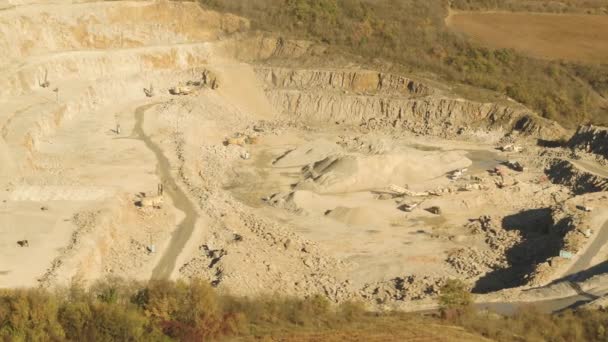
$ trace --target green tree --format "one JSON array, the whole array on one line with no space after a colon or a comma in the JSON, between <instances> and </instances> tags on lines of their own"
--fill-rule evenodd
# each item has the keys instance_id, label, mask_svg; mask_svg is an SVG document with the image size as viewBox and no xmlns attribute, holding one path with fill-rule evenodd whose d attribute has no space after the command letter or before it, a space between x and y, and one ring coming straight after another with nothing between
<instances>
[{"instance_id":1,"label":"green tree","mask_svg":"<svg viewBox=\"0 0 608 342\"><path fill-rule=\"evenodd\" d=\"M473 299L468 287L465 283L457 279L450 279L441 287L438 299L442 316L449 319L459 317L470 312L472 308Z\"/></svg>"}]
</instances>

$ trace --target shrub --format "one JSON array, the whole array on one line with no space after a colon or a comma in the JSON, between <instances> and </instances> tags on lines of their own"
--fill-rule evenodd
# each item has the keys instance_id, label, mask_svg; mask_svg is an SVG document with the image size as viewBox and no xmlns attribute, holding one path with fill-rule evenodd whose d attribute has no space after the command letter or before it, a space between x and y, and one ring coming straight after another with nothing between
<instances>
[{"instance_id":1,"label":"shrub","mask_svg":"<svg viewBox=\"0 0 608 342\"><path fill-rule=\"evenodd\" d=\"M467 285L460 280L454 279L450 279L440 288L440 294L438 299L442 315L444 318L451 319L458 318L470 312L472 308L472 296Z\"/></svg>"},{"instance_id":2,"label":"shrub","mask_svg":"<svg viewBox=\"0 0 608 342\"><path fill-rule=\"evenodd\" d=\"M62 327L57 318L58 303L58 299L54 296L47 292L42 290L15 290L13 291L4 291L0 292L0 338L10 341L59 341L64 339L64 333Z\"/></svg>"}]
</instances>

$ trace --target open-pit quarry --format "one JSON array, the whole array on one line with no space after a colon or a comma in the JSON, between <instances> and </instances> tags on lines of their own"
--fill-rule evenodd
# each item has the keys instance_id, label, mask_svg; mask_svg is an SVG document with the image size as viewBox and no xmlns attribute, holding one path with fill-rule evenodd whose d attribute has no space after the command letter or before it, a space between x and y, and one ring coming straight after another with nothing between
<instances>
[{"instance_id":1,"label":"open-pit quarry","mask_svg":"<svg viewBox=\"0 0 608 342\"><path fill-rule=\"evenodd\" d=\"M202 277L220 290L241 296L272 294L305 297L320 293L335 302L361 300L373 306L413 310L432 307L440 286L453 277L467 281L479 302L508 311L514 303L538 301L549 310L599 300L608 290L608 191L608 128L585 126L571 132L512 101L481 103L460 98L434 83L348 64L309 62L331 59L325 46L252 31L246 19L201 9L196 3L160 1L111 1L105 2L0 0L0 248L0 287L86 285L103 278L118 277L142 280Z\"/></svg>"}]
</instances>

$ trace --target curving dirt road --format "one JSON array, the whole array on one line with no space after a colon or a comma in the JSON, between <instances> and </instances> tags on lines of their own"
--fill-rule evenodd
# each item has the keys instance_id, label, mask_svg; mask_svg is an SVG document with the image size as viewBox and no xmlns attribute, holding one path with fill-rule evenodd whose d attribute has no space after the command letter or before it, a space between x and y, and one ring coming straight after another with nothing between
<instances>
[{"instance_id":1,"label":"curving dirt road","mask_svg":"<svg viewBox=\"0 0 608 342\"><path fill-rule=\"evenodd\" d=\"M591 261L605 244L608 243L608 220L600 229L592 243L587 247L583 254L581 254L568 270L565 274L565 278L566 277L576 278L576 274L586 270L591 266Z\"/></svg>"},{"instance_id":2,"label":"curving dirt road","mask_svg":"<svg viewBox=\"0 0 608 342\"><path fill-rule=\"evenodd\" d=\"M585 171L589 172L598 176L608 178L608 169L596 163L585 160L577 160L569 159L570 162L577 167Z\"/></svg>"},{"instance_id":3,"label":"curving dirt road","mask_svg":"<svg viewBox=\"0 0 608 342\"><path fill-rule=\"evenodd\" d=\"M162 152L162 150L145 133L143 127L145 111L157 105L157 103L137 107L134 112L136 121L134 129L134 134L136 138L144 142L148 149L153 152L158 162L157 167L157 172L164 186L165 193L171 198L175 207L184 213L185 217L178 225L176 229L173 233L171 239L160 260L153 270L151 279L166 279L170 278L176 266L176 261L193 232L197 221L199 217L194 205L179 186L171 174L169 161Z\"/></svg>"}]
</instances>

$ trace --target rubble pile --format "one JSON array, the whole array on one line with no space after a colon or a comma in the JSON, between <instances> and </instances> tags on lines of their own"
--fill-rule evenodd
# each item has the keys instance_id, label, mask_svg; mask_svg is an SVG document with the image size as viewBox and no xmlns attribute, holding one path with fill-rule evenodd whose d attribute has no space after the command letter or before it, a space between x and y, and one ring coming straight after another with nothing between
<instances>
[{"instance_id":1,"label":"rubble pile","mask_svg":"<svg viewBox=\"0 0 608 342\"><path fill-rule=\"evenodd\" d=\"M383 304L392 301L399 301L420 300L433 297L440 293L440 289L446 282L448 278L442 277L424 276L408 275L410 276L399 277L389 280L366 285L361 291L361 296L367 300L377 304Z\"/></svg>"},{"instance_id":2,"label":"rubble pile","mask_svg":"<svg viewBox=\"0 0 608 342\"><path fill-rule=\"evenodd\" d=\"M466 227L473 233L483 235L488 248L483 250L474 247L470 247L457 249L449 254L446 260L447 263L467 279L475 278L487 273L492 270L509 267L509 264L505 256L507 251L517 244L521 242L522 238L521 234L516 231L510 231L504 230L498 220L489 216L482 216L479 218L471 221Z\"/></svg>"},{"instance_id":3,"label":"rubble pile","mask_svg":"<svg viewBox=\"0 0 608 342\"><path fill-rule=\"evenodd\" d=\"M458 249L448 255L446 262L454 268L461 275L468 279L476 278L495 269L508 267L508 264L504 256L493 250L480 250L474 247Z\"/></svg>"},{"instance_id":4,"label":"rubble pile","mask_svg":"<svg viewBox=\"0 0 608 342\"><path fill-rule=\"evenodd\" d=\"M608 160L608 127L602 127L590 125L586 126L580 126L575 134L568 143L569 146L575 149L601 156Z\"/></svg>"},{"instance_id":5,"label":"rubble pile","mask_svg":"<svg viewBox=\"0 0 608 342\"><path fill-rule=\"evenodd\" d=\"M545 171L549 178L553 183L560 184L570 187L575 194L582 194L592 192L608 191L608 177L604 177L601 175L576 166L572 161L564 159L554 159Z\"/></svg>"},{"instance_id":6,"label":"rubble pile","mask_svg":"<svg viewBox=\"0 0 608 342\"><path fill-rule=\"evenodd\" d=\"M492 250L501 255L503 255L509 249L523 240L520 231L508 231L503 229L499 220L490 216L485 215L477 219L470 222L468 227L472 232L484 234L485 238L485 241Z\"/></svg>"}]
</instances>

